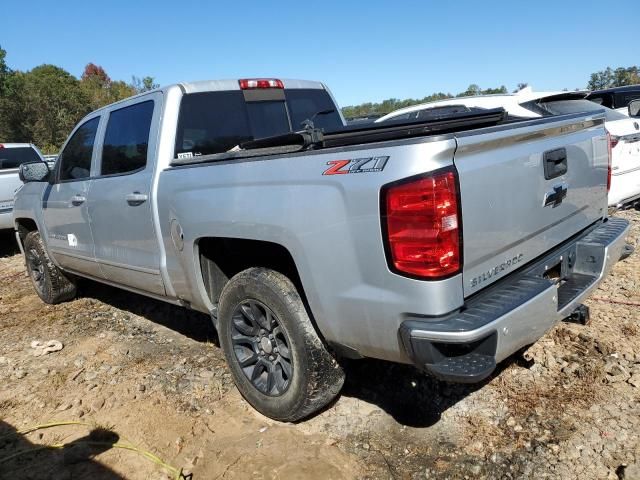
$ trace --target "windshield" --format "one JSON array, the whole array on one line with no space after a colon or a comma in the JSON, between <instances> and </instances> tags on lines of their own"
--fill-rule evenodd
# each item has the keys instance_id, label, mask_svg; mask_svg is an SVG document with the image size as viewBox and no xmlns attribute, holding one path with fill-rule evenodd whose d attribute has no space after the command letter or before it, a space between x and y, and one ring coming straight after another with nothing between
<instances>
[{"instance_id":1,"label":"windshield","mask_svg":"<svg viewBox=\"0 0 640 480\"><path fill-rule=\"evenodd\" d=\"M22 163L38 161L41 161L40 157L34 149L30 147L7 148L0 146L0 170L11 169L18 168Z\"/></svg>"},{"instance_id":2,"label":"windshield","mask_svg":"<svg viewBox=\"0 0 640 480\"><path fill-rule=\"evenodd\" d=\"M605 111L605 115L606 121L614 121L624 119L628 119L628 117L620 113L588 100L579 99L573 100L562 100L549 102L537 101L533 101L522 104L522 107L544 116L557 115L561 115L575 113Z\"/></svg>"},{"instance_id":3,"label":"windshield","mask_svg":"<svg viewBox=\"0 0 640 480\"><path fill-rule=\"evenodd\" d=\"M335 130L342 127L342 120L328 92L322 89L284 89L284 100L246 101L242 91L225 91L196 93L185 95L181 103L176 142L175 153L178 159L225 152L244 142L301 130L303 120L312 119L316 128Z\"/></svg>"}]
</instances>

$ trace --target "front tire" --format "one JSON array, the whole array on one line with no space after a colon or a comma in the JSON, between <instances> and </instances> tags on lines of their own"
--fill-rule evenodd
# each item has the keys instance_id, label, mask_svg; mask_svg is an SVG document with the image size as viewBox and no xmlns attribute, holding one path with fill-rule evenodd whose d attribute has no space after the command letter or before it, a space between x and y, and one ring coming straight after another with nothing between
<instances>
[{"instance_id":1,"label":"front tire","mask_svg":"<svg viewBox=\"0 0 640 480\"><path fill-rule=\"evenodd\" d=\"M243 396L256 410L273 419L283 421L297 421L321 409L338 395L344 382L344 372L326 348L312 325L301 298L292 282L285 276L275 271L263 268L251 268L236 275L227 283L220 296L218 317L220 328L220 341L237 387Z\"/></svg>"},{"instance_id":2,"label":"front tire","mask_svg":"<svg viewBox=\"0 0 640 480\"><path fill-rule=\"evenodd\" d=\"M25 259L28 273L37 294L45 303L54 304L74 299L76 295L76 285L73 280L68 277L57 267L53 263L49 257L45 249L40 235L38 231L32 231L25 237L24 244Z\"/></svg>"}]
</instances>

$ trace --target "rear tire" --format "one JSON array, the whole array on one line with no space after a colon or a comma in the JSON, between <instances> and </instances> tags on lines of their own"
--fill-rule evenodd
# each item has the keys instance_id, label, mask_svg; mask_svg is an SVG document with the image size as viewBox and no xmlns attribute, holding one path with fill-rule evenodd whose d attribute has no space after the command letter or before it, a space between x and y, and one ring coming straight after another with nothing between
<instances>
[{"instance_id":1,"label":"rear tire","mask_svg":"<svg viewBox=\"0 0 640 480\"><path fill-rule=\"evenodd\" d=\"M76 283L66 275L57 267L53 263L49 257L45 249L40 235L38 231L32 231L25 237L24 244L25 259L28 273L37 294L45 303L54 304L74 299L76 295Z\"/></svg>"},{"instance_id":2,"label":"rear tire","mask_svg":"<svg viewBox=\"0 0 640 480\"><path fill-rule=\"evenodd\" d=\"M292 282L285 276L275 271L263 268L251 268L236 275L227 283L220 296L218 316L220 331L220 341L237 387L243 396L256 410L273 419L281 421L297 421L321 409L338 395L344 382L344 371L326 348L312 325L301 298Z\"/></svg>"}]
</instances>

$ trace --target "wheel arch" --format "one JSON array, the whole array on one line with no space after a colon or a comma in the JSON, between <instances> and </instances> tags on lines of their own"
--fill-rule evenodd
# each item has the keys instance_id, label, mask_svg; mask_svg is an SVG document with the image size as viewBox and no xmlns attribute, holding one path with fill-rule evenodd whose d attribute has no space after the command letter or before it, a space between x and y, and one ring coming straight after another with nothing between
<instances>
[{"instance_id":1,"label":"wheel arch","mask_svg":"<svg viewBox=\"0 0 640 480\"><path fill-rule=\"evenodd\" d=\"M210 302L216 304L222 290L228 281L236 274L251 267L262 267L272 269L288 277L294 284L304 298L304 290L297 266L289 250L284 246L278 243L268 241L238 238L222 237L200 237L195 243L199 269L199 275Z\"/></svg>"}]
</instances>

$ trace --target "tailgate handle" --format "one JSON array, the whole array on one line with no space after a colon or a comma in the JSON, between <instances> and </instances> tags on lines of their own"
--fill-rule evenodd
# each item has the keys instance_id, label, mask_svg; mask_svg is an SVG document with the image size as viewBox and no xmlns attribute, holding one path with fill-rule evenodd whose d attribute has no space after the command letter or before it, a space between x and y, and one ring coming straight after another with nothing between
<instances>
[{"instance_id":1,"label":"tailgate handle","mask_svg":"<svg viewBox=\"0 0 640 480\"><path fill-rule=\"evenodd\" d=\"M545 180L549 180L564 175L567 171L568 166L567 163L567 157L566 148L558 148L560 149L551 150L544 153L543 159Z\"/></svg>"}]
</instances>

